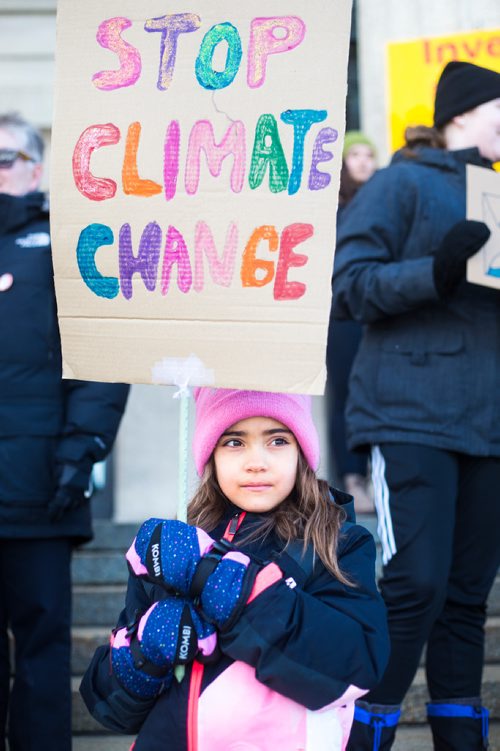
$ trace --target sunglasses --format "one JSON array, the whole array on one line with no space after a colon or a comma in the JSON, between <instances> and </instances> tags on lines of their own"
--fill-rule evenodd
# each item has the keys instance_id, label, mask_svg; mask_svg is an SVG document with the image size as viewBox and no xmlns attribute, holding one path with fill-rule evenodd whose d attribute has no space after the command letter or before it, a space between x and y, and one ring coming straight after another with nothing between
<instances>
[{"instance_id":1,"label":"sunglasses","mask_svg":"<svg viewBox=\"0 0 500 751\"><path fill-rule=\"evenodd\" d=\"M18 158L24 161L30 161L34 162L37 161L25 152L21 150L8 149L4 148L0 148L0 169L10 169Z\"/></svg>"}]
</instances>

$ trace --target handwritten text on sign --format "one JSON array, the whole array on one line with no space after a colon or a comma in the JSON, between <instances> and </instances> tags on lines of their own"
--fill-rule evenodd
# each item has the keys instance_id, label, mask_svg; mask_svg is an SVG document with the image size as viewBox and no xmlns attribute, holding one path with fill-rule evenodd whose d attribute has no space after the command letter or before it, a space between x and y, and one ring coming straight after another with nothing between
<instances>
[{"instance_id":1,"label":"handwritten text on sign","mask_svg":"<svg viewBox=\"0 0 500 751\"><path fill-rule=\"evenodd\" d=\"M51 165L51 235L64 371L69 377L152 383L157 363L188 363L193 354L218 386L322 394L325 376L325 352L330 305L337 200L343 135L351 0L273 0L272 8L263 0L178 2L174 8L159 0L58 1L55 104ZM201 385L202 375L189 381Z\"/></svg>"},{"instance_id":2,"label":"handwritten text on sign","mask_svg":"<svg viewBox=\"0 0 500 751\"><path fill-rule=\"evenodd\" d=\"M88 124L74 146L72 161L74 184L83 197L95 202L112 201L119 195L149 197L162 195L166 203L173 202L180 192L193 197L199 190L202 153L211 176L220 177L223 161L229 157L232 161L228 189L235 195L245 190L268 190L271 194L285 193L291 197L299 191L321 191L330 185L331 175L319 167L333 158L328 146L337 140L338 129L326 124L329 114L326 109L309 108L259 113L254 123L233 119L218 143L210 119L198 119L183 133L180 121L172 117L165 128L162 150L157 156L162 163L162 184L139 173L138 152L147 147L148 136L140 119L130 123L125 134L114 122ZM228 287L234 279L239 236L237 223L229 222L223 252L220 258L209 223L201 219L196 222L191 250L181 230L173 224L164 227L154 218L143 227L138 246L134 247L131 224L125 221L118 230L106 224L93 222L80 231L77 249L78 268L85 283L95 295L110 299L120 294L128 300L133 296L132 277L139 273L147 290L168 294L175 269L178 289L184 293L204 289L204 258L208 264L213 283ZM307 30L305 22L297 16L253 18L250 24L246 56L238 28L228 21L215 24L202 37L192 71L193 83L205 90L216 91L230 87L242 71L246 57L246 85L250 90L265 86L269 57L275 55L286 56L303 42ZM303 281L289 279L289 270L308 263L307 242L315 233L312 223L296 221L280 228L271 223L255 226L247 237L239 264L240 283L244 287L262 287L272 283L274 300L294 300L304 295L307 287ZM124 16L103 20L97 30L97 41L104 48L116 54L119 64L118 70L100 70L92 76L92 84L103 93L135 86L144 74L140 49L126 41L124 34L134 23ZM143 31L159 38L159 56L156 80L149 83L160 91L168 90L175 76L183 35L198 32L202 19L194 13L179 13L146 20ZM119 186L117 175L96 176L92 169L92 157L97 150L112 148L125 141ZM118 241L119 276L104 276L98 271L95 255L100 246L113 245ZM283 129L291 129L293 136L291 153L285 153L281 134ZM218 70L215 62L222 46L227 53ZM183 138L188 142L183 164L180 157L180 146ZM261 245L266 246L269 257L257 256ZM313 137L306 150L306 138L310 133ZM303 252L295 252L296 246L303 246Z\"/></svg>"}]
</instances>

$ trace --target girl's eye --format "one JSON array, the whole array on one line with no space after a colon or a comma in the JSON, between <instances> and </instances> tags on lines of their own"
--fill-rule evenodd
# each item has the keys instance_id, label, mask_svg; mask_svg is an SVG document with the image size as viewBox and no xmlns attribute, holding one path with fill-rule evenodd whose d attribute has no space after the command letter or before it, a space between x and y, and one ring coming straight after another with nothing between
<instances>
[{"instance_id":1,"label":"girl's eye","mask_svg":"<svg viewBox=\"0 0 500 751\"><path fill-rule=\"evenodd\" d=\"M228 440L223 443L223 446L234 447L239 447L243 444L242 443L239 439L234 438Z\"/></svg>"},{"instance_id":2,"label":"girl's eye","mask_svg":"<svg viewBox=\"0 0 500 751\"><path fill-rule=\"evenodd\" d=\"M272 440L272 445L280 446L285 445L289 443L287 439L283 437L277 437Z\"/></svg>"}]
</instances>

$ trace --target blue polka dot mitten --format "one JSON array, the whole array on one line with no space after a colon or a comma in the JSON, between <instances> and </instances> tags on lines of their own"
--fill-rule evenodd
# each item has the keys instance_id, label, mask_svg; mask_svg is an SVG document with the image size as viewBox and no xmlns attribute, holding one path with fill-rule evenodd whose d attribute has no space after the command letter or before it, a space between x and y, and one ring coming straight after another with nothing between
<instances>
[{"instance_id":1,"label":"blue polka dot mitten","mask_svg":"<svg viewBox=\"0 0 500 751\"><path fill-rule=\"evenodd\" d=\"M249 556L238 550L229 549L223 541L216 543L213 550L204 556L197 568L191 587L190 594L198 605L204 618L221 630L229 629L238 618L244 608L265 590L281 579L283 575L276 563L259 564L251 560Z\"/></svg>"},{"instance_id":2,"label":"blue polka dot mitten","mask_svg":"<svg viewBox=\"0 0 500 751\"><path fill-rule=\"evenodd\" d=\"M152 518L143 523L126 555L130 570L135 575L161 585L168 589L183 595L188 595L196 568L201 558L213 548L214 541L208 534L199 528L180 521Z\"/></svg>"},{"instance_id":3,"label":"blue polka dot mitten","mask_svg":"<svg viewBox=\"0 0 500 751\"><path fill-rule=\"evenodd\" d=\"M174 665L189 663L199 654L207 658L216 649L216 633L213 625L207 624L194 608L192 604L181 598L169 596L165 599L154 603L134 626L122 628L114 633L111 640L111 662L114 674L122 686L132 694L145 698L151 698L158 695L169 686L172 680Z\"/></svg>"},{"instance_id":4,"label":"blue polka dot mitten","mask_svg":"<svg viewBox=\"0 0 500 751\"><path fill-rule=\"evenodd\" d=\"M188 597L201 611L204 618L219 629L227 629L233 624L251 597L256 597L255 581L259 592L283 576L275 564L260 565L252 561L249 556L235 549L225 540L215 541L201 529L176 520L166 520L152 518L143 523L126 555L130 570L135 575L161 585L167 589Z\"/></svg>"}]
</instances>

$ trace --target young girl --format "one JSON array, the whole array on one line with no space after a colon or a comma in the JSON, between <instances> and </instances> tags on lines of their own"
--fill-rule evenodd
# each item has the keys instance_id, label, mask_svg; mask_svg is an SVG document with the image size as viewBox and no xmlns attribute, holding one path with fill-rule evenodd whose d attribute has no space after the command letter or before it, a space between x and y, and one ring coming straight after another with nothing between
<instances>
[{"instance_id":1,"label":"young girl","mask_svg":"<svg viewBox=\"0 0 500 751\"><path fill-rule=\"evenodd\" d=\"M81 692L92 715L110 730L138 734L133 751L331 751L345 749L352 721L355 700L377 684L389 656L385 610L374 580L375 547L370 533L348 520L353 499L330 488L314 475L319 462L319 440L312 418L309 396L204 388L195 390L196 420L193 450L201 484L189 507L189 525L175 520L150 519L143 524L126 556L131 573L125 606L108 646L99 648L83 680ZM174 677L175 664L187 665L181 682Z\"/></svg>"}]
</instances>

